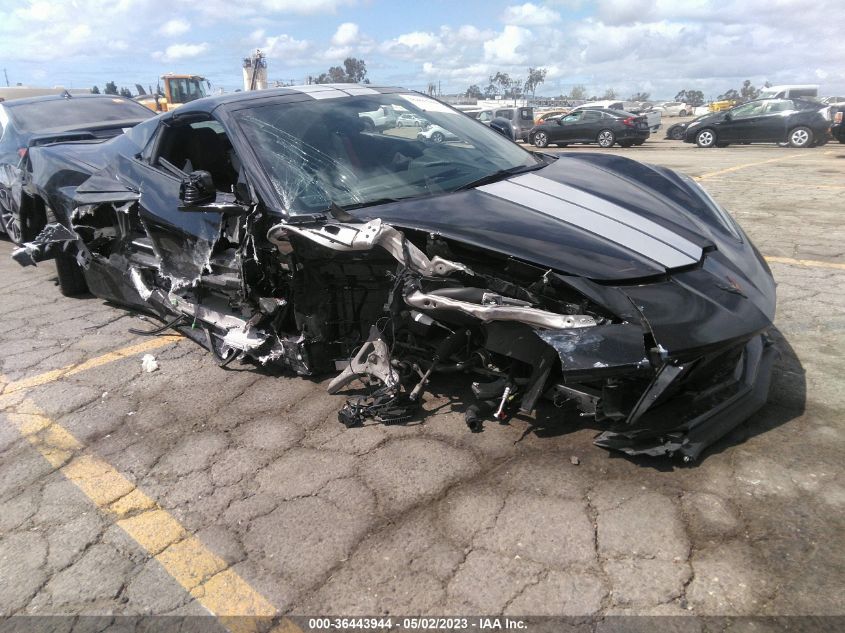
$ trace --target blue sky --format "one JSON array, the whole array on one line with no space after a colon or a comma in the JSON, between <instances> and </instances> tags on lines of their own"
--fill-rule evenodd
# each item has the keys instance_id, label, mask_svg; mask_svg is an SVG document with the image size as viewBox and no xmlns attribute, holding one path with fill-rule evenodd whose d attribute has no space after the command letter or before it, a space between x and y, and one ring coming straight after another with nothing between
<instances>
[{"instance_id":1,"label":"blue sky","mask_svg":"<svg viewBox=\"0 0 845 633\"><path fill-rule=\"evenodd\" d=\"M502 1L316 0L109 0L0 0L0 61L13 85L86 87L112 80L126 87L155 84L157 76L170 71L204 74L215 87L231 91L242 86L240 60L259 46L268 53L269 79L301 82L350 56L365 59L372 82L424 89L429 82L439 82L444 92L464 91L472 82L485 86L489 75L500 70L522 78L530 65L548 68L548 78L538 94L565 94L573 84L584 84L590 93L601 94L610 87L623 97L638 91L650 92L654 98L671 98L680 88L700 89L709 97L739 86L746 77L756 83L820 83L824 94L845 94L845 12L840 1L750 0L735 3L715 0L537 0L527 3Z\"/></svg>"}]
</instances>

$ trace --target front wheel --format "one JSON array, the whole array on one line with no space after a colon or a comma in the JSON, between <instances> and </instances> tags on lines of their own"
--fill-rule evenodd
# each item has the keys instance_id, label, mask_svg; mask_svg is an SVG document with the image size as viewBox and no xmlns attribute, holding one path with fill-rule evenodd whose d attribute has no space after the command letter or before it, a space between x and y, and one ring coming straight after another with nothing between
<instances>
[{"instance_id":1,"label":"front wheel","mask_svg":"<svg viewBox=\"0 0 845 633\"><path fill-rule=\"evenodd\" d=\"M712 130L708 129L700 130L696 135L695 140L697 145L702 148L709 148L714 146L716 142L716 138L715 134Z\"/></svg>"},{"instance_id":2,"label":"front wheel","mask_svg":"<svg viewBox=\"0 0 845 633\"><path fill-rule=\"evenodd\" d=\"M615 136L612 130L604 129L599 132L597 138L597 142L599 146L605 148L609 148L613 146L615 142Z\"/></svg>"},{"instance_id":3,"label":"front wheel","mask_svg":"<svg viewBox=\"0 0 845 633\"><path fill-rule=\"evenodd\" d=\"M688 113L687 112L686 110L682 110L679 112L679 116L682 117L686 117Z\"/></svg>"},{"instance_id":4,"label":"front wheel","mask_svg":"<svg viewBox=\"0 0 845 633\"><path fill-rule=\"evenodd\" d=\"M431 137L431 141L435 143L442 143L445 139L445 137L443 133L439 132L434 132Z\"/></svg>"},{"instance_id":5,"label":"front wheel","mask_svg":"<svg viewBox=\"0 0 845 633\"><path fill-rule=\"evenodd\" d=\"M71 297L80 295L86 293L88 289L81 266L78 264L74 256L64 252L59 252L55 257L58 281L61 293L65 296Z\"/></svg>"},{"instance_id":6,"label":"front wheel","mask_svg":"<svg viewBox=\"0 0 845 633\"><path fill-rule=\"evenodd\" d=\"M537 147L544 148L548 146L549 142L547 134L544 132L537 132L534 136L533 144Z\"/></svg>"},{"instance_id":7,"label":"front wheel","mask_svg":"<svg viewBox=\"0 0 845 633\"><path fill-rule=\"evenodd\" d=\"M808 147L812 144L813 138L813 134L811 130L804 126L799 126L790 131L788 139L789 145L794 148L803 148Z\"/></svg>"},{"instance_id":8,"label":"front wheel","mask_svg":"<svg viewBox=\"0 0 845 633\"><path fill-rule=\"evenodd\" d=\"M7 205L11 205L11 200L5 200L0 199L0 227L14 244L21 245L23 241L23 233L20 215L16 213Z\"/></svg>"}]
</instances>

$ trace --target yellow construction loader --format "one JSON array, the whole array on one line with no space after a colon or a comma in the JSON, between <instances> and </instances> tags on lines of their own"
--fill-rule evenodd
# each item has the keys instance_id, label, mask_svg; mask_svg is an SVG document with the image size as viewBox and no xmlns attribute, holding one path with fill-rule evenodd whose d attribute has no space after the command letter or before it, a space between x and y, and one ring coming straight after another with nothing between
<instances>
[{"instance_id":1,"label":"yellow construction loader","mask_svg":"<svg viewBox=\"0 0 845 633\"><path fill-rule=\"evenodd\" d=\"M191 101L208 96L207 88L210 89L210 82L200 75L175 74L171 73L162 76L155 94L141 95L133 99L156 112L163 112L171 110Z\"/></svg>"}]
</instances>

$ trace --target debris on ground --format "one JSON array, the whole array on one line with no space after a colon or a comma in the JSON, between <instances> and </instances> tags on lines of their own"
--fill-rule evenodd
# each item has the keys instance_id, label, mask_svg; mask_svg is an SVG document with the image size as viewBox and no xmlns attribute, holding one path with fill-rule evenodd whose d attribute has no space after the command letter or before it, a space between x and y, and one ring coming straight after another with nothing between
<instances>
[{"instance_id":1,"label":"debris on ground","mask_svg":"<svg viewBox=\"0 0 845 633\"><path fill-rule=\"evenodd\" d=\"M151 354L145 354L142 358L141 363L143 371L150 373L159 370L159 365L155 357Z\"/></svg>"}]
</instances>

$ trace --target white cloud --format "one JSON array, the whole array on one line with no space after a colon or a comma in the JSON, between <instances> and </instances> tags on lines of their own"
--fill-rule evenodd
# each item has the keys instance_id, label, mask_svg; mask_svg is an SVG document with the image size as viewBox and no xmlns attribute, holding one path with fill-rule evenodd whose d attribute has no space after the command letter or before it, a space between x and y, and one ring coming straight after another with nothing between
<instances>
[{"instance_id":1,"label":"white cloud","mask_svg":"<svg viewBox=\"0 0 845 633\"><path fill-rule=\"evenodd\" d=\"M359 28L357 24L348 22L339 25L330 42L335 46L340 47L349 46L356 43L359 38Z\"/></svg>"},{"instance_id":2,"label":"white cloud","mask_svg":"<svg viewBox=\"0 0 845 633\"><path fill-rule=\"evenodd\" d=\"M287 34L280 34L280 35L268 37L261 49L269 58L286 58L295 57L308 51L311 45L307 40L298 40Z\"/></svg>"},{"instance_id":3,"label":"white cloud","mask_svg":"<svg viewBox=\"0 0 845 633\"><path fill-rule=\"evenodd\" d=\"M560 21L560 15L556 12L544 6L539 6L529 2L521 5L507 6L500 20L506 24L526 26L539 26L548 25Z\"/></svg>"},{"instance_id":4,"label":"white cloud","mask_svg":"<svg viewBox=\"0 0 845 633\"><path fill-rule=\"evenodd\" d=\"M496 63L509 64L520 64L525 63L527 56L527 47L533 39L531 31L525 28L513 25L506 25L501 34L483 44L485 60Z\"/></svg>"},{"instance_id":5,"label":"white cloud","mask_svg":"<svg viewBox=\"0 0 845 633\"><path fill-rule=\"evenodd\" d=\"M190 30L191 24L186 20L179 18L175 18L166 22L159 28L157 32L166 36L173 37L181 35Z\"/></svg>"},{"instance_id":6,"label":"white cloud","mask_svg":"<svg viewBox=\"0 0 845 633\"><path fill-rule=\"evenodd\" d=\"M204 42L203 43L193 44L183 43L170 45L163 51L157 51L152 54L153 58L165 61L175 61L183 59L192 58L196 57L207 51L209 47L208 43Z\"/></svg>"}]
</instances>

